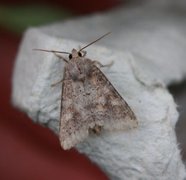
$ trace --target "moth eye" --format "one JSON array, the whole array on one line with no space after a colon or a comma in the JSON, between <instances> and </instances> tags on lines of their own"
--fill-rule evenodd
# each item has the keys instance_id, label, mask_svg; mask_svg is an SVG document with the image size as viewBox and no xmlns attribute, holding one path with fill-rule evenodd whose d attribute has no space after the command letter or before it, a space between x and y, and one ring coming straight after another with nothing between
<instances>
[{"instance_id":1,"label":"moth eye","mask_svg":"<svg viewBox=\"0 0 186 180\"><path fill-rule=\"evenodd\" d=\"M78 56L82 57L82 53L80 52L78 52Z\"/></svg>"},{"instance_id":2,"label":"moth eye","mask_svg":"<svg viewBox=\"0 0 186 180\"><path fill-rule=\"evenodd\" d=\"M72 54L70 54L69 57L69 59L72 59Z\"/></svg>"}]
</instances>

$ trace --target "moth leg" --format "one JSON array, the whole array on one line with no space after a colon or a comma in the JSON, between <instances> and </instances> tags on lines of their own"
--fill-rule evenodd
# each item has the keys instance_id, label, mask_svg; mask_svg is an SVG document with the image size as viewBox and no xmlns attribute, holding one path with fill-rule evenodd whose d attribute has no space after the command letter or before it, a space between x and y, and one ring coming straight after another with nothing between
<instances>
[{"instance_id":1,"label":"moth leg","mask_svg":"<svg viewBox=\"0 0 186 180\"><path fill-rule=\"evenodd\" d=\"M85 57L87 53L86 51L82 51L80 52L84 52L83 53L82 57Z\"/></svg>"},{"instance_id":2,"label":"moth leg","mask_svg":"<svg viewBox=\"0 0 186 180\"><path fill-rule=\"evenodd\" d=\"M63 80L65 79L61 79L61 80L55 83L51 84L51 87L53 87L65 81Z\"/></svg>"},{"instance_id":3,"label":"moth leg","mask_svg":"<svg viewBox=\"0 0 186 180\"><path fill-rule=\"evenodd\" d=\"M94 134L99 135L101 131L102 127L98 125L96 125L92 128L91 129L91 130Z\"/></svg>"},{"instance_id":4,"label":"moth leg","mask_svg":"<svg viewBox=\"0 0 186 180\"><path fill-rule=\"evenodd\" d=\"M68 60L66 59L61 55L59 55L59 54L54 52L55 55L60 59L61 59L67 63L68 63Z\"/></svg>"},{"instance_id":5,"label":"moth leg","mask_svg":"<svg viewBox=\"0 0 186 180\"><path fill-rule=\"evenodd\" d=\"M112 61L108 64L102 65L104 64L102 64L98 61L94 60L96 61L93 61L93 64L100 67L100 68L107 67L111 67L113 65L113 61Z\"/></svg>"},{"instance_id":6,"label":"moth leg","mask_svg":"<svg viewBox=\"0 0 186 180\"><path fill-rule=\"evenodd\" d=\"M53 87L59 84L64 82L65 81L71 81L68 79L61 79L61 80L53 84L51 84L51 87Z\"/></svg>"}]
</instances>

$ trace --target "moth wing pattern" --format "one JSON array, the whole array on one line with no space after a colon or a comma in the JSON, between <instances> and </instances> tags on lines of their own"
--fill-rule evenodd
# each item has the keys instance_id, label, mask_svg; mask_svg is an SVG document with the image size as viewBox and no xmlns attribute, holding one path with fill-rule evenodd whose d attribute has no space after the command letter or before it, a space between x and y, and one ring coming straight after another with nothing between
<instances>
[{"instance_id":1,"label":"moth wing pattern","mask_svg":"<svg viewBox=\"0 0 186 180\"><path fill-rule=\"evenodd\" d=\"M135 115L129 106L98 67L92 63L92 61L86 58L86 64L91 67L90 73L84 81L84 82L79 81L73 82L73 80L64 80L63 85L62 96L61 110L60 129L60 140L61 144L64 149L68 149L74 146L78 143L84 140L89 134L91 129L94 129L94 127L100 127L104 129L111 130L117 130L128 129L136 127L138 123L136 119ZM64 79L68 76L68 72L69 71L65 70L64 75Z\"/></svg>"},{"instance_id":2,"label":"moth wing pattern","mask_svg":"<svg viewBox=\"0 0 186 180\"><path fill-rule=\"evenodd\" d=\"M104 115L104 124L103 128L105 129L112 130L125 130L137 127L138 123L137 119L134 113L130 107L127 103L121 96L111 83L104 74L97 66L93 65L95 70L92 72L94 73L91 77L96 78L99 89L98 92L100 92L99 100L96 101L100 102L98 106L101 106L102 111L101 112L102 118ZM96 117L96 121L99 120L101 121L101 117L98 112L100 112L99 108L98 107L95 111Z\"/></svg>"}]
</instances>

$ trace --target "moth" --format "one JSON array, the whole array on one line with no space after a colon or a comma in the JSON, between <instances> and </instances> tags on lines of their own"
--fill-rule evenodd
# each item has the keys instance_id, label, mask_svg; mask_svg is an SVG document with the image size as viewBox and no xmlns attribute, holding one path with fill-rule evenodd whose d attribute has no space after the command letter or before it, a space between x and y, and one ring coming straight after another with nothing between
<instances>
[{"instance_id":1,"label":"moth","mask_svg":"<svg viewBox=\"0 0 186 180\"><path fill-rule=\"evenodd\" d=\"M128 129L132 128L137 127L138 122L134 113L126 102L117 91L101 70L104 65L97 61L94 61L86 57L86 51L83 50L110 33L107 33L99 38L80 49L81 50L72 49L71 53L60 51L52 50L34 49L54 53L65 62L63 81L61 79L62 85L61 101L60 124L59 137L61 145L65 150L73 147L87 138L91 133L99 135L103 129L108 130L119 130ZM60 55L60 53L68 54L69 55L68 59L67 59Z\"/></svg>"}]
</instances>

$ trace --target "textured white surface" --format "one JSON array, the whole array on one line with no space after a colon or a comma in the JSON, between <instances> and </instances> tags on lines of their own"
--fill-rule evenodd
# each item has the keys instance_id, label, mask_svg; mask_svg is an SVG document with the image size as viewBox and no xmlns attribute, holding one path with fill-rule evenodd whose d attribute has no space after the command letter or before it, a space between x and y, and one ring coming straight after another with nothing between
<instances>
[{"instance_id":1,"label":"textured white surface","mask_svg":"<svg viewBox=\"0 0 186 180\"><path fill-rule=\"evenodd\" d=\"M134 111L139 121L139 128L130 131L116 132L104 132L99 136L91 136L85 141L77 146L78 150L86 155L100 166L108 175L112 179L148 179L175 180L184 179L185 175L185 168L181 160L180 153L178 148L174 129L178 116L173 99L164 86L172 82L182 80L186 72L185 54L186 25L180 22L179 12L173 14L156 10L149 10L146 6L143 10L139 8L121 10L108 13L104 15L96 15L91 17L73 20L62 23L55 24L35 29L30 29L26 33L17 58L13 79L13 93L12 97L15 105L26 112L33 120L45 125L57 133L58 132L60 104L61 85L52 88L49 86L62 78L64 63L52 54L40 52L33 52L32 49L37 48L61 50L69 51L73 48L77 48L84 41L90 41L110 30L114 33L100 42L110 48L94 45L87 49L87 57L99 61L104 65L114 60L114 65L110 68L103 69L104 73L128 103Z\"/></svg>"}]
</instances>

